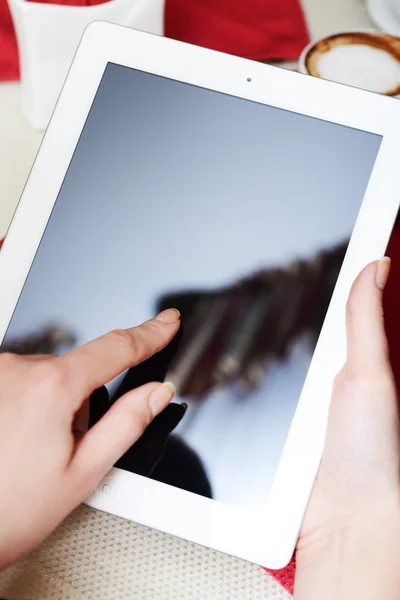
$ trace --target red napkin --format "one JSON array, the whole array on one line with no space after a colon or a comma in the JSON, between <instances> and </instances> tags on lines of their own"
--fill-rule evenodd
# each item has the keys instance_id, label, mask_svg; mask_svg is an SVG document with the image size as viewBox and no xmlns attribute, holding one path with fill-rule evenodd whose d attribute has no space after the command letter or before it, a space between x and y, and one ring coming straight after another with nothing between
<instances>
[{"instance_id":1,"label":"red napkin","mask_svg":"<svg viewBox=\"0 0 400 600\"><path fill-rule=\"evenodd\" d=\"M298 0L166 0L165 17L165 36L256 60L268 61L277 60L296 60L309 40L303 14ZM0 0L0 81L18 80L19 76L17 45L7 0ZM108 0L53 0L51 4L64 4L76 6L89 6L103 3ZM38 0L45 3L49 0Z\"/></svg>"},{"instance_id":2,"label":"red napkin","mask_svg":"<svg viewBox=\"0 0 400 600\"><path fill-rule=\"evenodd\" d=\"M14 29L10 12L8 5L7 0L0 0L0 82L5 81L13 81L19 79L19 69L17 44ZM86 6L104 3L108 0L52 0L51 4L64 4L72 6ZM47 3L47 0L34 0L40 2Z\"/></svg>"},{"instance_id":3,"label":"red napkin","mask_svg":"<svg viewBox=\"0 0 400 600\"><path fill-rule=\"evenodd\" d=\"M11 18L10 12L8 7L7 0L0 0L0 81L10 81L18 79L19 77L18 54L13 25Z\"/></svg>"},{"instance_id":4,"label":"red napkin","mask_svg":"<svg viewBox=\"0 0 400 600\"><path fill-rule=\"evenodd\" d=\"M256 60L264 61L297 60L302 50L310 42L302 10L297 0L166 0L165 21L165 36L220 51Z\"/></svg>"}]
</instances>

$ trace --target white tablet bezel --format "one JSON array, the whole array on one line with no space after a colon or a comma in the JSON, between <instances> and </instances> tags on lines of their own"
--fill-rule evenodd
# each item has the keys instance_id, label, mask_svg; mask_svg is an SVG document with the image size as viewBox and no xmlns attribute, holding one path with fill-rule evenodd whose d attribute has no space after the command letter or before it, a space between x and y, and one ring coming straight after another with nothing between
<instances>
[{"instance_id":1,"label":"white tablet bezel","mask_svg":"<svg viewBox=\"0 0 400 600\"><path fill-rule=\"evenodd\" d=\"M322 453L332 383L345 358L344 306L352 281L363 266L384 254L399 204L400 194L400 171L398 164L400 133L400 104L397 100L273 67L102 22L90 24L85 32L26 185L0 255L0 341L3 339L87 117L107 63L111 62L235 96L381 135L383 139L345 260L307 377L265 510L262 514L254 514L115 468L107 476L109 494L101 492L104 481L87 503L91 506L271 568L281 568L290 560Z\"/></svg>"}]
</instances>

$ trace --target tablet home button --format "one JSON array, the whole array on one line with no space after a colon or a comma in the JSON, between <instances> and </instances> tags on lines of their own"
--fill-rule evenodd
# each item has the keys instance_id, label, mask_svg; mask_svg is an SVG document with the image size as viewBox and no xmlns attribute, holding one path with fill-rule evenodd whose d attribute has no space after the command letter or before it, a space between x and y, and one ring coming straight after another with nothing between
<instances>
[{"instance_id":1,"label":"tablet home button","mask_svg":"<svg viewBox=\"0 0 400 600\"><path fill-rule=\"evenodd\" d=\"M106 483L102 485L101 491L105 494L110 494L112 489L110 484Z\"/></svg>"},{"instance_id":2,"label":"tablet home button","mask_svg":"<svg viewBox=\"0 0 400 600\"><path fill-rule=\"evenodd\" d=\"M107 478L104 478L99 484L96 489L98 494L104 499L113 497L115 493L115 487L114 482Z\"/></svg>"}]
</instances>

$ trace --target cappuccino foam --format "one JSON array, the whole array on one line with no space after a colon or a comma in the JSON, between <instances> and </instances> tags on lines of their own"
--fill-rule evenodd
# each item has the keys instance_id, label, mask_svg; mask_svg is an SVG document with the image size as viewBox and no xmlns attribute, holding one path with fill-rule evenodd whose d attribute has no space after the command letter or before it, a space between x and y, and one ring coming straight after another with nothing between
<instances>
[{"instance_id":1,"label":"cappuccino foam","mask_svg":"<svg viewBox=\"0 0 400 600\"><path fill-rule=\"evenodd\" d=\"M380 93L386 93L400 86L400 63L393 55L386 51L366 44L345 44L335 46L320 55L317 64L319 75L323 78Z\"/></svg>"}]
</instances>

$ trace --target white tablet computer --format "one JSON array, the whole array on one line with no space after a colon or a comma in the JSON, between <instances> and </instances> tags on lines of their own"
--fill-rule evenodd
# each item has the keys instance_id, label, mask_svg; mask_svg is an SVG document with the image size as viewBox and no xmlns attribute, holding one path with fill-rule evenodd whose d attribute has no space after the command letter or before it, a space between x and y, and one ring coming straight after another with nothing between
<instances>
[{"instance_id":1,"label":"white tablet computer","mask_svg":"<svg viewBox=\"0 0 400 600\"><path fill-rule=\"evenodd\" d=\"M162 376L175 381L179 401L187 402L186 414L155 429L138 454L134 447L105 478L88 502L91 506L272 568L282 567L290 560L321 456L333 378L345 360L345 304L352 281L366 263L383 256L400 200L400 103L396 100L109 24L95 22L86 31L65 84L0 255L0 336L4 348L53 327L69 334L61 339L78 345L109 330L134 325L166 306L175 306L182 312L182 334L165 352L109 384L103 408L113 402L126 388Z\"/></svg>"}]
</instances>

